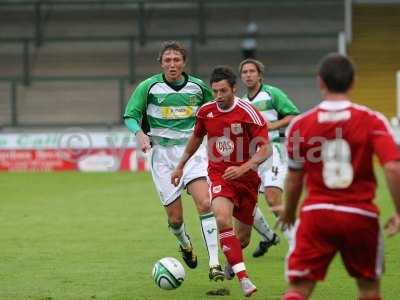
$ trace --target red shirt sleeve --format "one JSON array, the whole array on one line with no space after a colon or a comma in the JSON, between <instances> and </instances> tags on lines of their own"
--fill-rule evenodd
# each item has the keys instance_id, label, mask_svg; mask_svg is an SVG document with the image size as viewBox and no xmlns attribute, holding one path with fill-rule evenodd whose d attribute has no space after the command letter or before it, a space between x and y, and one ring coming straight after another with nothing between
<instances>
[{"instance_id":1,"label":"red shirt sleeve","mask_svg":"<svg viewBox=\"0 0 400 300\"><path fill-rule=\"evenodd\" d=\"M267 122L259 112L258 110L254 109L253 111L258 117L259 123L254 122L254 121L249 123L248 128L249 128L249 132L251 139L256 141L256 147L266 144L268 144L268 139L269 141L268 135L268 131Z\"/></svg>"},{"instance_id":2,"label":"red shirt sleeve","mask_svg":"<svg viewBox=\"0 0 400 300\"><path fill-rule=\"evenodd\" d=\"M375 113L372 122L372 129L370 132L374 153L378 156L381 166L390 161L400 160L400 154L399 149L395 141L389 124L383 115L379 113Z\"/></svg>"},{"instance_id":3,"label":"red shirt sleeve","mask_svg":"<svg viewBox=\"0 0 400 300\"><path fill-rule=\"evenodd\" d=\"M199 117L196 117L196 121L193 134L198 137L202 137L201 138L205 136L207 132L206 131L205 125L204 123L204 119Z\"/></svg>"},{"instance_id":4,"label":"red shirt sleeve","mask_svg":"<svg viewBox=\"0 0 400 300\"><path fill-rule=\"evenodd\" d=\"M248 124L250 139L251 144L250 146L258 147L263 145L268 144L268 132L266 123L264 122L265 123L261 126L253 123Z\"/></svg>"},{"instance_id":5,"label":"red shirt sleeve","mask_svg":"<svg viewBox=\"0 0 400 300\"><path fill-rule=\"evenodd\" d=\"M265 123L262 126L252 123L250 124L249 125L249 129L250 135L252 138L259 137L266 138L268 141L268 132L267 127Z\"/></svg>"}]
</instances>

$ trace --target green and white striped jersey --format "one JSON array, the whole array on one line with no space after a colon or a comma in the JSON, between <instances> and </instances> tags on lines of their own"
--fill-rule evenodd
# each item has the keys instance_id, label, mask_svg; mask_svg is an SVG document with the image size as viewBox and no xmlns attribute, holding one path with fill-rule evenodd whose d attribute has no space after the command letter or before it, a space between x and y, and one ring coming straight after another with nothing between
<instances>
[{"instance_id":1,"label":"green and white striped jersey","mask_svg":"<svg viewBox=\"0 0 400 300\"><path fill-rule=\"evenodd\" d=\"M168 83L162 73L153 76L141 82L131 95L124 114L124 118L134 118L140 124L145 114L150 130L149 134L154 142L166 146L170 145L185 144L193 131L195 120L196 112L201 105L213 99L212 93L208 86L200 79L184 74L185 81L180 86L175 86Z\"/></svg>"},{"instance_id":2,"label":"green and white striped jersey","mask_svg":"<svg viewBox=\"0 0 400 300\"><path fill-rule=\"evenodd\" d=\"M278 88L266 84L262 84L259 90L255 96L251 98L246 95L242 98L249 101L258 109L265 119L269 122L273 122L281 119L288 115L297 115L300 113L298 109L283 91ZM275 130L267 132L271 141L275 142L279 142L279 130Z\"/></svg>"}]
</instances>

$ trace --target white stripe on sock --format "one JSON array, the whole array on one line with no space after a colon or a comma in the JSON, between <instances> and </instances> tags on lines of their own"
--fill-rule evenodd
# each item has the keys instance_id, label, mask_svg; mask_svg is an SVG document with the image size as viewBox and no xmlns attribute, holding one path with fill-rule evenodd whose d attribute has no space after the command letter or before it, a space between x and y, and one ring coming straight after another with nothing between
<instances>
[{"instance_id":1,"label":"white stripe on sock","mask_svg":"<svg viewBox=\"0 0 400 300\"><path fill-rule=\"evenodd\" d=\"M242 261L241 263L236 264L233 266L232 267L233 270L235 274L240 273L238 272L245 271L246 269L245 265Z\"/></svg>"}]
</instances>

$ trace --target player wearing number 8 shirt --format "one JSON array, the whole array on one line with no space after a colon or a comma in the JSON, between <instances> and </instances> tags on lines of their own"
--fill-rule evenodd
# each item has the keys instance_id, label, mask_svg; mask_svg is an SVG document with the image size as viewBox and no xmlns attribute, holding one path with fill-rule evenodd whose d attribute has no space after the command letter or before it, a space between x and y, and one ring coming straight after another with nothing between
<instances>
[{"instance_id":1,"label":"player wearing number 8 shirt","mask_svg":"<svg viewBox=\"0 0 400 300\"><path fill-rule=\"evenodd\" d=\"M400 154L388 124L382 115L367 108L350 102L348 93L353 84L354 70L351 61L347 58L338 54L330 54L322 60L319 69L318 80L323 102L308 112L295 118L289 126L287 147L289 160L289 171L285 184L286 198L285 208L282 214L282 225L292 225L295 219L297 206L300 198L304 178L307 192L305 199L300 209L299 219L295 226L294 248L289 250L286 273L289 283L289 289L282 299L289 300L308 299L317 281L324 279L329 264L338 251L349 275L355 278L359 292L359 299L380 299L379 279L383 271L383 241L378 222L378 208L373 202L376 186L372 160L373 154L377 155L385 173L396 211L386 225L389 235L397 233L400 229Z\"/></svg>"}]
</instances>

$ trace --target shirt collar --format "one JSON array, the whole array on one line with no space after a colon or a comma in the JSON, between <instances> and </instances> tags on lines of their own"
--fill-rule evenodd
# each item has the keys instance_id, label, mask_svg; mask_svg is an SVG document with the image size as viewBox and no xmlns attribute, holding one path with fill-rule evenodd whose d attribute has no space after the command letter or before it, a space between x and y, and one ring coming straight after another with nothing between
<instances>
[{"instance_id":1,"label":"shirt collar","mask_svg":"<svg viewBox=\"0 0 400 300\"><path fill-rule=\"evenodd\" d=\"M342 110L347 108L351 106L351 102L348 100L339 100L341 101L333 100L323 100L319 105L320 108L326 110Z\"/></svg>"},{"instance_id":2,"label":"shirt collar","mask_svg":"<svg viewBox=\"0 0 400 300\"><path fill-rule=\"evenodd\" d=\"M241 99L235 96L234 101L232 106L225 110L224 110L219 107L217 103L216 102L217 109L221 112L229 112L231 111L236 107L237 103L237 102Z\"/></svg>"}]
</instances>

